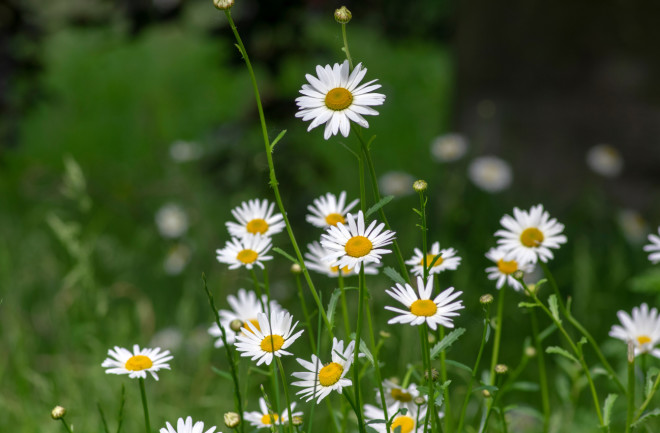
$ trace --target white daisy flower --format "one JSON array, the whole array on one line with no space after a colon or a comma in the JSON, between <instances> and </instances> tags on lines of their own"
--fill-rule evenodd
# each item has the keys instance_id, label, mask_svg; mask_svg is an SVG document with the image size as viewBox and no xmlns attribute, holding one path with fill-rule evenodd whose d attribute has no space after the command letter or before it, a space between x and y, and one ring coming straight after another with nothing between
<instances>
[{"instance_id":1,"label":"white daisy flower","mask_svg":"<svg viewBox=\"0 0 660 433\"><path fill-rule=\"evenodd\" d=\"M217 427L213 426L204 432L204 423L200 421L193 423L192 417L188 416L185 420L185 422L183 418L178 418L176 430L169 422L166 422L166 427L160 429L160 433L214 433Z\"/></svg>"},{"instance_id":2,"label":"white daisy flower","mask_svg":"<svg viewBox=\"0 0 660 433\"><path fill-rule=\"evenodd\" d=\"M347 267L349 270L355 268L358 272L361 266L368 263L380 263L381 255L392 251L380 247L391 244L396 234L389 230L382 230L386 224L382 223L377 226L375 219L365 230L364 214L360 210L357 215L357 221L350 212L347 216L348 226L340 223L327 229L326 233L322 235L321 245L332 252L325 259L341 268Z\"/></svg>"},{"instance_id":3,"label":"white daisy flower","mask_svg":"<svg viewBox=\"0 0 660 433\"><path fill-rule=\"evenodd\" d=\"M383 174L378 181L380 190L383 195L391 195L397 197L401 197L414 193L412 186L415 180L413 176L408 173L400 171L390 171Z\"/></svg>"},{"instance_id":4,"label":"white daisy flower","mask_svg":"<svg viewBox=\"0 0 660 433\"><path fill-rule=\"evenodd\" d=\"M416 433L424 431L424 422L426 418L427 406L414 406L412 410L408 410L405 414L395 411L391 411L388 406L388 414L391 418L393 415L390 433L400 429L400 433ZM379 433L387 433L383 410L381 408L368 404L364 406L364 415L369 424L367 424Z\"/></svg>"},{"instance_id":5,"label":"white daisy flower","mask_svg":"<svg viewBox=\"0 0 660 433\"><path fill-rule=\"evenodd\" d=\"M259 428L269 428L273 425L287 424L288 420L288 410L284 409L281 415L280 415L269 410L268 406L264 398L260 398L259 403L261 411L244 412L244 419L249 422L253 426ZM291 405L291 411L292 417L298 416L302 416L303 412L294 412L296 404L294 401Z\"/></svg>"},{"instance_id":6,"label":"white daisy flower","mask_svg":"<svg viewBox=\"0 0 660 433\"><path fill-rule=\"evenodd\" d=\"M259 329L260 325L257 316L261 313L266 313L261 305L268 306L268 300L266 295L262 295L260 303L254 292L242 288L238 290L237 296L231 295L227 295L227 301L232 310L219 310L220 323L225 330L226 338L228 344L234 344L236 337L236 333L230 327L231 322L237 320L243 323L241 332L245 333L252 332L246 323L250 323ZM207 332L217 339L215 343L215 347L223 347L220 328L214 322ZM271 300L270 305L270 310L271 316L284 310L275 300Z\"/></svg>"},{"instance_id":7,"label":"white daisy flower","mask_svg":"<svg viewBox=\"0 0 660 433\"><path fill-rule=\"evenodd\" d=\"M587 164L592 171L605 177L613 178L619 175L623 168L623 159L617 149L608 144L599 144L589 149L586 156L586 160Z\"/></svg>"},{"instance_id":8,"label":"white daisy flower","mask_svg":"<svg viewBox=\"0 0 660 433\"><path fill-rule=\"evenodd\" d=\"M341 394L343 388L352 385L352 380L345 378L353 362L355 341L351 341L344 351L344 342L333 337L332 357L332 361L324 366L317 356L312 354L311 362L298 358L297 362L308 371L302 372L294 372L292 376L302 380L291 383L295 386L303 387L305 388L295 394L299 394L308 401L317 398L317 404L334 390Z\"/></svg>"},{"instance_id":9,"label":"white daisy flower","mask_svg":"<svg viewBox=\"0 0 660 433\"><path fill-rule=\"evenodd\" d=\"M433 140L430 147L431 154L437 162L452 162L457 160L464 156L467 151L468 146L466 137L464 135L457 133L449 133L437 137Z\"/></svg>"},{"instance_id":10,"label":"white daisy flower","mask_svg":"<svg viewBox=\"0 0 660 433\"><path fill-rule=\"evenodd\" d=\"M407 409L411 414L416 410L417 406L414 402L415 398L420 396L420 392L417 389L417 385L413 383L408 385L407 387L403 387L389 380L385 379L383 382L383 389L385 396L385 402L388 409L388 414L392 415L401 409ZM380 401L380 391L376 388L376 401ZM421 397L426 398L425 394Z\"/></svg>"},{"instance_id":11,"label":"white daisy flower","mask_svg":"<svg viewBox=\"0 0 660 433\"><path fill-rule=\"evenodd\" d=\"M370 126L362 115L378 115L378 112L369 106L383 105L386 95L372 92L382 86L378 84L373 84L376 80L360 84L367 71L360 62L349 75L349 65L347 60L342 65L336 64L316 67L317 77L306 73L306 77L309 84L303 84L300 94L304 95L295 99L299 109L295 116L301 117L303 121L313 120L309 125L308 131L322 124L326 124L324 135L326 140L340 132L344 137L348 137L351 121L365 128Z\"/></svg>"},{"instance_id":12,"label":"white daisy flower","mask_svg":"<svg viewBox=\"0 0 660 433\"><path fill-rule=\"evenodd\" d=\"M285 350L302 334L303 329L294 334L292 334L298 322L292 325L293 316L284 310L275 314L271 313L270 322L266 314L260 313L257 316L259 326L257 327L250 322L246 322L251 332L242 333L236 337L235 347L240 352L242 357L252 357L253 361L257 360L257 367L263 363L270 365L273 360L273 356L292 355L291 353Z\"/></svg>"},{"instance_id":13,"label":"white daisy flower","mask_svg":"<svg viewBox=\"0 0 660 433\"><path fill-rule=\"evenodd\" d=\"M654 348L660 341L660 320L657 309L653 308L649 311L648 305L644 303L639 307L632 308L632 317L623 311L618 311L617 315L620 321L623 326L615 325L611 328L609 335L614 338L620 339L626 342L632 341L634 345L635 356L644 353L649 353L655 357L660 358L660 349Z\"/></svg>"},{"instance_id":14,"label":"white daisy flower","mask_svg":"<svg viewBox=\"0 0 660 433\"><path fill-rule=\"evenodd\" d=\"M265 237L259 234L254 235L248 234L241 238L233 238L227 242L224 248L216 250L217 258L218 262L229 264L229 269L235 269L241 267L252 269L254 265L264 268L263 261L272 260L273 257L265 255L270 249L272 245L270 237Z\"/></svg>"},{"instance_id":15,"label":"white daisy flower","mask_svg":"<svg viewBox=\"0 0 660 433\"><path fill-rule=\"evenodd\" d=\"M567 239L562 233L564 226L555 219L550 219L549 213L540 204L527 211L521 210L516 207L513 211L514 217L506 215L499 221L504 228L497 231L494 235L502 237L497 241L503 250L512 253L512 257L519 263L535 263L539 260L546 262L554 257L550 248L558 249L562 243L566 243Z\"/></svg>"},{"instance_id":16,"label":"white daisy flower","mask_svg":"<svg viewBox=\"0 0 660 433\"><path fill-rule=\"evenodd\" d=\"M146 348L140 349L138 345L133 345L133 353L126 349L116 346L108 351L109 358L104 359L102 367L107 368L106 374L128 374L130 378L147 378L147 371L152 375L154 379L158 380L157 372L161 369L171 369L167 361L173 359L169 350L161 351L161 348Z\"/></svg>"},{"instance_id":17,"label":"white daisy flower","mask_svg":"<svg viewBox=\"0 0 660 433\"><path fill-rule=\"evenodd\" d=\"M324 228L330 226L334 226L338 223L345 224L345 215L360 201L357 198L345 206L346 196L346 192L342 190L338 199L334 194L329 193L313 200L313 205L309 205L307 208L311 213L306 216L306 221L317 227Z\"/></svg>"},{"instance_id":18,"label":"white daisy flower","mask_svg":"<svg viewBox=\"0 0 660 433\"><path fill-rule=\"evenodd\" d=\"M468 168L468 175L470 179L476 186L485 191L490 193L494 193L502 191L506 189L511 185L513 178L511 167L506 161L494 156L482 156L474 159L470 164Z\"/></svg>"},{"instance_id":19,"label":"white daisy flower","mask_svg":"<svg viewBox=\"0 0 660 433\"><path fill-rule=\"evenodd\" d=\"M638 211L634 209L622 209L617 212L617 219L622 231L628 242L635 244L639 244L643 243L650 231L648 223Z\"/></svg>"},{"instance_id":20,"label":"white daisy flower","mask_svg":"<svg viewBox=\"0 0 660 433\"><path fill-rule=\"evenodd\" d=\"M419 325L426 322L432 330L436 330L438 324L448 328L454 328L451 317L460 315L455 311L464 308L461 300L453 302L463 292L455 292L453 287L446 289L431 301L431 296L433 289L433 276L430 275L425 287L422 276L417 277L418 293L408 284L402 285L398 283L390 290L386 290L386 293L406 306L407 310L403 310L395 307L385 306L385 309L401 314L389 320L387 324L400 323L414 325Z\"/></svg>"},{"instance_id":21,"label":"white daisy flower","mask_svg":"<svg viewBox=\"0 0 660 433\"><path fill-rule=\"evenodd\" d=\"M523 286L519 281L514 278L513 274L520 270L525 274L531 273L534 269L534 265L530 263L519 263L513 258L512 253L508 253L504 250L500 248L492 248L486 253L486 257L497 265L486 268L487 276L489 280L497 280L496 285L496 289L501 289L505 283L518 292L523 290Z\"/></svg>"},{"instance_id":22,"label":"white daisy flower","mask_svg":"<svg viewBox=\"0 0 660 433\"><path fill-rule=\"evenodd\" d=\"M232 209L231 213L238 222L226 222L227 229L232 236L239 238L250 234L254 235L259 234L265 237L269 237L282 231L285 226L282 214L279 213L273 214L275 203L270 203L265 199L260 202L257 198L243 203L238 207Z\"/></svg>"},{"instance_id":23,"label":"white daisy flower","mask_svg":"<svg viewBox=\"0 0 660 433\"><path fill-rule=\"evenodd\" d=\"M158 230L161 235L166 238L177 238L182 236L186 233L189 224L187 214L181 206L173 203L168 203L160 208L155 215L155 219Z\"/></svg>"},{"instance_id":24,"label":"white daisy flower","mask_svg":"<svg viewBox=\"0 0 660 433\"><path fill-rule=\"evenodd\" d=\"M650 244L644 246L643 249L647 252L651 252L647 258L654 264L660 263L660 237L654 234L649 234L648 237ZM660 227L658 227L658 233L660 236Z\"/></svg>"},{"instance_id":25,"label":"white daisy flower","mask_svg":"<svg viewBox=\"0 0 660 433\"><path fill-rule=\"evenodd\" d=\"M456 255L456 250L453 248L444 249L440 250L440 242L434 242L431 247L431 249L425 256L420 249L415 248L413 257L404 263L412 266L412 272L416 275L423 275L424 263L424 259L427 265L429 274L439 273L446 270L455 270L459 266L462 259ZM429 266L433 263L432 267Z\"/></svg>"},{"instance_id":26,"label":"white daisy flower","mask_svg":"<svg viewBox=\"0 0 660 433\"><path fill-rule=\"evenodd\" d=\"M308 250L305 254L305 264L307 268L330 277L338 277L340 268L331 264L332 263L324 260L332 251L325 249L319 242L315 241L307 245ZM369 263L364 265L364 270L365 274L370 274L374 275L378 273L379 264ZM357 268L350 269L345 265L341 270L343 276L350 276L358 274Z\"/></svg>"}]
</instances>

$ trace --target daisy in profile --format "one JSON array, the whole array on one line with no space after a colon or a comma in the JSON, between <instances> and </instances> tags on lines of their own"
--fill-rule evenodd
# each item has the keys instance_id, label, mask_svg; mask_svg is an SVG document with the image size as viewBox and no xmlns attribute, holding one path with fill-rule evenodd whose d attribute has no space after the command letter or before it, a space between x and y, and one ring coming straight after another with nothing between
<instances>
[{"instance_id":1,"label":"daisy in profile","mask_svg":"<svg viewBox=\"0 0 660 433\"><path fill-rule=\"evenodd\" d=\"M188 416L185 420L182 418L178 418L176 430L169 422L166 422L166 427L161 428L159 432L162 433L214 433L217 427L213 426L204 432L204 423L200 421L193 423L192 417Z\"/></svg>"},{"instance_id":2,"label":"daisy in profile","mask_svg":"<svg viewBox=\"0 0 660 433\"><path fill-rule=\"evenodd\" d=\"M145 379L148 371L157 381L159 379L157 373L161 369L171 369L167 361L173 359L169 350L161 351L161 348L146 348L140 349L138 345L134 345L132 353L127 349L116 346L108 351L109 358L104 359L102 367L106 368L106 374L128 374L130 378L138 378Z\"/></svg>"},{"instance_id":3,"label":"daisy in profile","mask_svg":"<svg viewBox=\"0 0 660 433\"><path fill-rule=\"evenodd\" d=\"M412 266L412 272L416 275L423 275L424 262L425 260L427 265L429 274L439 273L446 270L454 270L460 265L461 257L456 256L456 251L454 248L440 249L440 243L435 241L432 245L431 250L424 255L420 249L415 248L413 257L404 263Z\"/></svg>"},{"instance_id":4,"label":"daisy in profile","mask_svg":"<svg viewBox=\"0 0 660 433\"><path fill-rule=\"evenodd\" d=\"M397 411L391 412L388 406L388 414L392 419L391 428L390 432L400 431L400 433L415 433L424 431L424 422L426 418L426 406L413 406L413 410L409 410L404 413ZM384 414L381 408L368 404L364 406L364 415L370 426L379 433L388 433L386 430L386 423L383 422Z\"/></svg>"},{"instance_id":5,"label":"daisy in profile","mask_svg":"<svg viewBox=\"0 0 660 433\"><path fill-rule=\"evenodd\" d=\"M660 349L654 348L660 341L660 320L658 317L658 311L655 307L649 311L648 305L644 303L639 307L632 308L632 317L623 311L618 311L617 315L620 321L623 326L615 325L611 328L609 335L614 338L620 339L626 342L631 341L634 346L635 356L644 353L649 353L655 357L660 358Z\"/></svg>"},{"instance_id":6,"label":"daisy in profile","mask_svg":"<svg viewBox=\"0 0 660 433\"><path fill-rule=\"evenodd\" d=\"M644 246L643 248L645 252L650 252L648 259L654 264L660 263L660 237L654 234L649 234L648 237L650 244ZM660 236L660 227L658 227L658 233Z\"/></svg>"},{"instance_id":7,"label":"daisy in profile","mask_svg":"<svg viewBox=\"0 0 660 433\"><path fill-rule=\"evenodd\" d=\"M350 270L354 268L359 271L361 266L371 263L380 263L381 254L392 252L381 247L391 244L396 234L389 230L383 230L385 223L380 223L377 227L375 219L365 230L364 214L360 210L355 219L351 213L347 215L347 226L341 223L328 228L321 241L322 246L331 252L324 259L341 268L346 267Z\"/></svg>"},{"instance_id":8,"label":"daisy in profile","mask_svg":"<svg viewBox=\"0 0 660 433\"><path fill-rule=\"evenodd\" d=\"M497 231L494 235L500 237L497 242L503 250L510 252L512 257L519 263L535 263L539 260L546 262L554 257L550 249L558 249L560 245L566 243L567 239L562 233L564 229L564 225L560 223L554 218L550 219L549 213L540 204L532 207L529 211L521 210L516 207L513 211L514 217L506 215L499 221L504 228Z\"/></svg>"},{"instance_id":9,"label":"daisy in profile","mask_svg":"<svg viewBox=\"0 0 660 433\"><path fill-rule=\"evenodd\" d=\"M238 207L232 209L231 213L238 222L226 222L227 229L232 236L239 238L249 234L255 235L259 234L265 237L269 237L282 231L285 226L282 214L273 214L275 203L270 203L265 199L260 202L257 198L243 203Z\"/></svg>"},{"instance_id":10,"label":"daisy in profile","mask_svg":"<svg viewBox=\"0 0 660 433\"><path fill-rule=\"evenodd\" d=\"M519 263L513 258L512 254L507 252L500 248L491 248L486 254L487 258L497 265L486 268L487 276L489 280L497 280L496 285L496 289L501 289L505 283L518 292L523 290L523 285L513 276L517 271L521 271L526 274L534 271L534 265L530 263Z\"/></svg>"},{"instance_id":11,"label":"daisy in profile","mask_svg":"<svg viewBox=\"0 0 660 433\"><path fill-rule=\"evenodd\" d=\"M259 326L257 327L250 322L246 322L251 332L248 332L237 335L235 345L236 349L240 352L242 357L252 357L253 361L257 360L257 367L263 363L270 365L274 356L280 357L283 355L293 355L285 350L302 334L303 329L294 334L293 332L298 323L292 324L292 315L285 311L281 311L270 316L270 322L266 314L260 313L257 316Z\"/></svg>"},{"instance_id":12,"label":"daisy in profile","mask_svg":"<svg viewBox=\"0 0 660 433\"><path fill-rule=\"evenodd\" d=\"M323 261L332 251L325 249L319 242L315 241L307 245L308 250L305 254L305 264L307 268L330 277L338 277L340 268L331 264L332 262ZM377 274L378 270L379 264L369 263L364 265L364 270L365 274ZM343 276L357 275L356 268L350 269L346 266L340 269Z\"/></svg>"},{"instance_id":13,"label":"daisy in profile","mask_svg":"<svg viewBox=\"0 0 660 433\"><path fill-rule=\"evenodd\" d=\"M347 138L350 130L350 122L354 122L367 129L369 125L362 115L378 115L378 112L370 107L384 104L385 95L372 92L382 86L378 84L373 84L376 80L360 84L367 71L360 62L349 75L349 65L347 60L340 64L336 64L316 67L317 77L307 74L305 75L309 84L303 84L300 94L304 95L295 99L299 109L295 116L300 118L304 121L312 120L307 131L325 123L324 139L328 139L339 132Z\"/></svg>"},{"instance_id":14,"label":"daisy in profile","mask_svg":"<svg viewBox=\"0 0 660 433\"><path fill-rule=\"evenodd\" d=\"M274 425L286 424L288 421L288 410L285 408L281 415L277 414L270 410L264 398L259 398L260 411L244 412L244 419L249 422L253 426L259 428L270 428ZM302 416L302 412L294 412L296 404L294 401L291 405L291 411L292 417L298 416Z\"/></svg>"},{"instance_id":15,"label":"daisy in profile","mask_svg":"<svg viewBox=\"0 0 660 433\"><path fill-rule=\"evenodd\" d=\"M261 306L268 306L268 300L266 295L262 295L260 302L255 293L241 288L238 291L237 296L231 295L227 295L227 301L232 310L219 310L220 322L225 331L227 343L233 345L236 338L237 332L231 329L232 322L237 321L242 324L239 333L243 333L252 332L246 323L250 323L259 329L260 327L257 317L259 313L267 313ZM215 322L208 330L208 333L217 339L215 343L215 347L223 347L223 342L221 337L222 333ZM274 300L270 301L270 311L271 315L275 314L282 311L282 307Z\"/></svg>"},{"instance_id":16,"label":"daisy in profile","mask_svg":"<svg viewBox=\"0 0 660 433\"><path fill-rule=\"evenodd\" d=\"M249 234L239 238L233 238L227 242L224 248L216 250L217 258L219 262L228 264L230 269L235 269L241 267L252 269L255 265L263 269L264 268L263 261L272 260L272 256L264 255L269 251L272 246L270 238L257 234L255 235Z\"/></svg>"},{"instance_id":17,"label":"daisy in profile","mask_svg":"<svg viewBox=\"0 0 660 433\"><path fill-rule=\"evenodd\" d=\"M334 195L330 193L313 200L313 205L309 205L307 208L311 213L306 216L306 221L317 227L324 228L330 226L334 226L338 223L345 224L345 215L359 202L358 198L354 200L347 205L345 204L346 198L346 192L342 191L338 198Z\"/></svg>"},{"instance_id":18,"label":"daisy in profile","mask_svg":"<svg viewBox=\"0 0 660 433\"><path fill-rule=\"evenodd\" d=\"M388 410L388 414L392 415L401 409L405 409L412 414L416 410L417 406L414 402L415 398L420 396L420 392L417 389L417 385L413 383L408 385L407 387L403 387L389 380L385 379L383 382L383 390L385 394L385 400ZM377 388L376 393L376 401L380 401L380 392ZM423 394L422 397L427 398Z\"/></svg>"},{"instance_id":19,"label":"daisy in profile","mask_svg":"<svg viewBox=\"0 0 660 433\"><path fill-rule=\"evenodd\" d=\"M324 365L316 355L312 354L311 362L298 358L297 362L308 371L296 372L291 375L302 380L293 382L292 385L305 388L296 393L309 401L317 397L317 404L334 390L341 394L343 388L352 385L352 380L345 378L351 366L354 356L354 351L355 341L351 341L344 350L344 341L333 338L332 355L332 362Z\"/></svg>"},{"instance_id":20,"label":"daisy in profile","mask_svg":"<svg viewBox=\"0 0 660 433\"><path fill-rule=\"evenodd\" d=\"M432 330L436 330L438 324L447 328L454 328L451 317L458 316L457 310L463 309L462 301L454 301L463 292L454 292L453 286L447 289L433 299L431 297L433 286L433 276L430 275L425 287L422 276L417 277L418 292L414 290L409 284L402 285L398 283L390 290L386 290L387 294L404 305L406 310L385 305L386 310L401 314L389 320L387 324L400 323L414 325L420 325L426 322Z\"/></svg>"}]
</instances>

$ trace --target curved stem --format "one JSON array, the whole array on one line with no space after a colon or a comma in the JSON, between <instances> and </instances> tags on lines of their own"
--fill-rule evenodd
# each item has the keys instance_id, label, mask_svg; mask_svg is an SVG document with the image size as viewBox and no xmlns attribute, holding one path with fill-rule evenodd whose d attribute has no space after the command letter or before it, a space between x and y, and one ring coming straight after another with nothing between
<instances>
[{"instance_id":1,"label":"curved stem","mask_svg":"<svg viewBox=\"0 0 660 433\"><path fill-rule=\"evenodd\" d=\"M71 429L67 423L66 422L63 416L60 420L64 426L68 433L73 433Z\"/></svg>"},{"instance_id":2,"label":"curved stem","mask_svg":"<svg viewBox=\"0 0 660 433\"><path fill-rule=\"evenodd\" d=\"M657 390L660 385L660 373L658 373L655 381L650 392L640 407L634 419L635 422L639 419L655 394Z\"/></svg>"},{"instance_id":3,"label":"curved stem","mask_svg":"<svg viewBox=\"0 0 660 433\"><path fill-rule=\"evenodd\" d=\"M150 423L148 406L147 401L146 392L144 382L144 378L139 378L139 384L141 395L145 424L145 433L152 433Z\"/></svg>"}]
</instances>

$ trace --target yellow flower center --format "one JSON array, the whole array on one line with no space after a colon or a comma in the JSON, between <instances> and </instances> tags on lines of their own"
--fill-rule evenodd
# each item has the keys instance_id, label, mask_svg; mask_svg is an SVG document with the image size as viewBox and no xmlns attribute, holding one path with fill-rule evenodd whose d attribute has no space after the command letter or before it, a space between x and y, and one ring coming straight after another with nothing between
<instances>
[{"instance_id":1,"label":"yellow flower center","mask_svg":"<svg viewBox=\"0 0 660 433\"><path fill-rule=\"evenodd\" d=\"M331 226L335 226L338 222L343 224L345 223L345 219L344 218L341 214L337 213L329 213L325 218L326 223Z\"/></svg>"},{"instance_id":2,"label":"yellow flower center","mask_svg":"<svg viewBox=\"0 0 660 433\"><path fill-rule=\"evenodd\" d=\"M125 364L125 369L132 371L136 371L145 370L151 368L153 364L150 358L146 356L142 355L135 355L128 359Z\"/></svg>"},{"instance_id":3,"label":"yellow flower center","mask_svg":"<svg viewBox=\"0 0 660 433\"><path fill-rule=\"evenodd\" d=\"M267 222L262 219L258 218L252 220L247 223L246 228L249 233L254 234L258 233L263 234L268 230L269 226Z\"/></svg>"},{"instance_id":4,"label":"yellow flower center","mask_svg":"<svg viewBox=\"0 0 660 433\"><path fill-rule=\"evenodd\" d=\"M424 261L425 263L428 268L436 257L437 256L432 254L428 254L423 258L421 259L419 264L420 266L424 266ZM443 258L439 255L438 254L438 258L433 265L433 267L435 267L441 265L443 261Z\"/></svg>"},{"instance_id":5,"label":"yellow flower center","mask_svg":"<svg viewBox=\"0 0 660 433\"><path fill-rule=\"evenodd\" d=\"M357 258L365 256L371 251L373 246L370 240L363 236L354 236L348 240L345 246L345 251L349 256Z\"/></svg>"},{"instance_id":6,"label":"yellow flower center","mask_svg":"<svg viewBox=\"0 0 660 433\"><path fill-rule=\"evenodd\" d=\"M417 316L422 316L429 317L434 315L437 311L437 305L433 301L429 300L415 300L410 307L411 313Z\"/></svg>"},{"instance_id":7,"label":"yellow flower center","mask_svg":"<svg viewBox=\"0 0 660 433\"><path fill-rule=\"evenodd\" d=\"M649 343L653 340L648 336L646 335L642 335L637 337L637 340L640 345L643 345L647 343Z\"/></svg>"},{"instance_id":8,"label":"yellow flower center","mask_svg":"<svg viewBox=\"0 0 660 433\"><path fill-rule=\"evenodd\" d=\"M250 319L248 320L257 330L261 331L259 323L257 319ZM252 331L250 327L248 326L247 322L244 322L243 326L244 332L247 332L252 333Z\"/></svg>"},{"instance_id":9,"label":"yellow flower center","mask_svg":"<svg viewBox=\"0 0 660 433\"><path fill-rule=\"evenodd\" d=\"M343 372L343 368L339 363L331 362L322 368L319 372L319 381L321 385L325 387L333 385L339 381Z\"/></svg>"},{"instance_id":10,"label":"yellow flower center","mask_svg":"<svg viewBox=\"0 0 660 433\"><path fill-rule=\"evenodd\" d=\"M544 236L542 232L538 229L534 227L531 227L526 229L522 232L520 236L520 240L523 245L527 247L536 247L540 245L544 240Z\"/></svg>"},{"instance_id":11,"label":"yellow flower center","mask_svg":"<svg viewBox=\"0 0 660 433\"><path fill-rule=\"evenodd\" d=\"M237 259L238 260L245 264L249 264L254 262L256 261L258 257L258 253L250 249L246 249L239 252L236 257Z\"/></svg>"},{"instance_id":12,"label":"yellow flower center","mask_svg":"<svg viewBox=\"0 0 660 433\"><path fill-rule=\"evenodd\" d=\"M499 259L497 263L498 268L501 273L506 274L512 274L518 270L518 266L516 261L514 260L508 261L504 261L503 259Z\"/></svg>"},{"instance_id":13,"label":"yellow flower center","mask_svg":"<svg viewBox=\"0 0 660 433\"><path fill-rule=\"evenodd\" d=\"M392 398L398 401L403 402L409 402L413 399L411 394L406 392L401 389L396 388L391 390L391 394Z\"/></svg>"},{"instance_id":14,"label":"yellow flower center","mask_svg":"<svg viewBox=\"0 0 660 433\"><path fill-rule=\"evenodd\" d=\"M267 335L262 341L260 345L261 349L268 352L274 352L280 349L284 343L284 338L279 335Z\"/></svg>"},{"instance_id":15,"label":"yellow flower center","mask_svg":"<svg viewBox=\"0 0 660 433\"><path fill-rule=\"evenodd\" d=\"M353 100L353 96L350 91L344 88L339 87L331 90L326 94L325 101L326 106L330 109L335 111L339 111L343 110L347 108L351 105Z\"/></svg>"},{"instance_id":16,"label":"yellow flower center","mask_svg":"<svg viewBox=\"0 0 660 433\"><path fill-rule=\"evenodd\" d=\"M341 270L341 271L343 275L348 275L346 274L350 273L350 268L349 270L348 266L344 266ZM337 272L339 271L339 267L337 266L332 266L331 269L332 272Z\"/></svg>"},{"instance_id":17,"label":"yellow flower center","mask_svg":"<svg viewBox=\"0 0 660 433\"><path fill-rule=\"evenodd\" d=\"M279 419L279 418L278 414L272 413L268 414L264 414L261 419L261 423L265 425L270 425L276 423Z\"/></svg>"},{"instance_id":18,"label":"yellow flower center","mask_svg":"<svg viewBox=\"0 0 660 433\"><path fill-rule=\"evenodd\" d=\"M394 432L398 428L400 428L400 433L409 433L413 431L415 424L414 419L406 415L396 417L392 423L391 427L391 431Z\"/></svg>"}]
</instances>

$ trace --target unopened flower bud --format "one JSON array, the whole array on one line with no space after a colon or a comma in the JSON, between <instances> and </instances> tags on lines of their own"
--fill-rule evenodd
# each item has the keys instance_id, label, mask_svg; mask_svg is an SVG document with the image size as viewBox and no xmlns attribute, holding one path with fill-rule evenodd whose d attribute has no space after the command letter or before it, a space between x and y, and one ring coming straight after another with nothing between
<instances>
[{"instance_id":1,"label":"unopened flower bud","mask_svg":"<svg viewBox=\"0 0 660 433\"><path fill-rule=\"evenodd\" d=\"M536 356L537 352L535 348L531 346L527 346L525 349L525 355L530 358L532 358Z\"/></svg>"},{"instance_id":2,"label":"unopened flower bud","mask_svg":"<svg viewBox=\"0 0 660 433\"><path fill-rule=\"evenodd\" d=\"M51 412L51 416L54 420L58 420L62 418L63 418L66 413L66 409L64 407L57 405L59 406L54 407Z\"/></svg>"},{"instance_id":3,"label":"unopened flower bud","mask_svg":"<svg viewBox=\"0 0 660 433\"><path fill-rule=\"evenodd\" d=\"M429 375L429 370L426 370L424 374L426 380L428 381L430 377L430 379L434 382L438 380L440 375L437 369L433 368L430 370L430 374Z\"/></svg>"},{"instance_id":4,"label":"unopened flower bud","mask_svg":"<svg viewBox=\"0 0 660 433\"><path fill-rule=\"evenodd\" d=\"M214 5L217 9L224 10L230 9L234 4L234 0L213 0Z\"/></svg>"},{"instance_id":5,"label":"unopened flower bud","mask_svg":"<svg viewBox=\"0 0 660 433\"><path fill-rule=\"evenodd\" d=\"M526 293L527 295L534 294L538 291L537 290L536 284L527 284L528 293L526 290Z\"/></svg>"},{"instance_id":6,"label":"unopened flower bud","mask_svg":"<svg viewBox=\"0 0 660 433\"><path fill-rule=\"evenodd\" d=\"M491 396L491 394L489 390L485 389L483 390L482 391L482 395L486 398L490 398Z\"/></svg>"},{"instance_id":7,"label":"unopened flower bud","mask_svg":"<svg viewBox=\"0 0 660 433\"><path fill-rule=\"evenodd\" d=\"M431 344L435 343L436 339L435 335L431 334L428 335L428 340Z\"/></svg>"},{"instance_id":8,"label":"unopened flower bud","mask_svg":"<svg viewBox=\"0 0 660 433\"><path fill-rule=\"evenodd\" d=\"M237 319L235 319L230 322L230 329L236 333L240 332L244 325L244 324L241 320Z\"/></svg>"},{"instance_id":9,"label":"unopened flower bud","mask_svg":"<svg viewBox=\"0 0 660 433\"><path fill-rule=\"evenodd\" d=\"M490 294L484 294L479 298L479 302L483 305L487 305L493 302L494 297Z\"/></svg>"},{"instance_id":10,"label":"unopened flower bud","mask_svg":"<svg viewBox=\"0 0 660 433\"><path fill-rule=\"evenodd\" d=\"M302 272L302 268L301 267L298 263L294 263L293 265L292 263L291 269L290 269L292 273L297 274L301 273Z\"/></svg>"},{"instance_id":11,"label":"unopened flower bud","mask_svg":"<svg viewBox=\"0 0 660 433\"><path fill-rule=\"evenodd\" d=\"M426 403L426 399L424 397L420 396L416 397L415 397L413 401L417 406L421 406L425 404Z\"/></svg>"},{"instance_id":12,"label":"unopened flower bud","mask_svg":"<svg viewBox=\"0 0 660 433\"><path fill-rule=\"evenodd\" d=\"M334 15L335 20L340 24L347 24L352 18L352 13L344 6L343 6L338 9L335 10Z\"/></svg>"},{"instance_id":13,"label":"unopened flower bud","mask_svg":"<svg viewBox=\"0 0 660 433\"><path fill-rule=\"evenodd\" d=\"M380 337L386 339L391 337L391 333L387 332L388 331L381 330L379 333Z\"/></svg>"},{"instance_id":14,"label":"unopened flower bud","mask_svg":"<svg viewBox=\"0 0 660 433\"><path fill-rule=\"evenodd\" d=\"M503 374L507 373L508 369L508 367L504 364L497 364L495 367L495 372L498 374Z\"/></svg>"},{"instance_id":15,"label":"unopened flower bud","mask_svg":"<svg viewBox=\"0 0 660 433\"><path fill-rule=\"evenodd\" d=\"M416 180L413 184L413 189L417 192L422 192L426 190L428 186L427 182L423 180Z\"/></svg>"},{"instance_id":16,"label":"unopened flower bud","mask_svg":"<svg viewBox=\"0 0 660 433\"><path fill-rule=\"evenodd\" d=\"M292 424L295 426L299 426L303 424L303 420L302 416L293 416L292 419Z\"/></svg>"},{"instance_id":17,"label":"unopened flower bud","mask_svg":"<svg viewBox=\"0 0 660 433\"><path fill-rule=\"evenodd\" d=\"M513 275L515 279L520 280L523 278L524 274L525 273L521 270L516 270Z\"/></svg>"},{"instance_id":18,"label":"unopened flower bud","mask_svg":"<svg viewBox=\"0 0 660 433\"><path fill-rule=\"evenodd\" d=\"M225 425L229 428L235 428L240 424L241 420L240 416L238 413L232 412L228 412L224 414L224 421Z\"/></svg>"}]
</instances>

